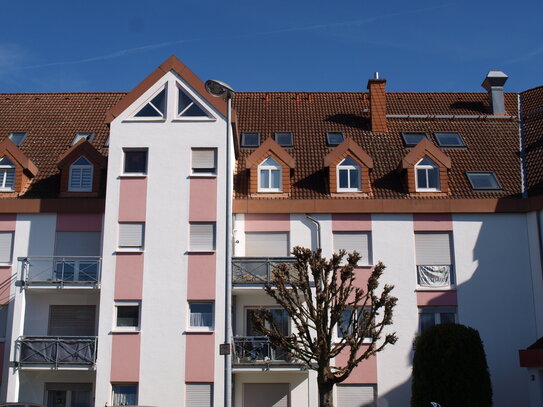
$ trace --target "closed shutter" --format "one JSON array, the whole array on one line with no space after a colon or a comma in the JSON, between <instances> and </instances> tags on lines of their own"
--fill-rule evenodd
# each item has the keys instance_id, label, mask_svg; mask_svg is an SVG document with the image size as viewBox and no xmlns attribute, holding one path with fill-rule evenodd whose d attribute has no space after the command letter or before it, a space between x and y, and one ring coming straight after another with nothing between
<instances>
[{"instance_id":1,"label":"closed shutter","mask_svg":"<svg viewBox=\"0 0 543 407\"><path fill-rule=\"evenodd\" d=\"M243 407L289 407L289 395L290 391L288 383L245 383L243 386Z\"/></svg>"},{"instance_id":2,"label":"closed shutter","mask_svg":"<svg viewBox=\"0 0 543 407\"><path fill-rule=\"evenodd\" d=\"M337 387L338 407L376 407L376 395L375 386L369 385L338 385Z\"/></svg>"},{"instance_id":3,"label":"closed shutter","mask_svg":"<svg viewBox=\"0 0 543 407\"><path fill-rule=\"evenodd\" d=\"M12 246L13 232L0 232L0 263L12 263Z\"/></svg>"},{"instance_id":4,"label":"closed shutter","mask_svg":"<svg viewBox=\"0 0 543 407\"><path fill-rule=\"evenodd\" d=\"M188 383L186 386L186 407L213 407L213 383Z\"/></svg>"},{"instance_id":5,"label":"closed shutter","mask_svg":"<svg viewBox=\"0 0 543 407\"><path fill-rule=\"evenodd\" d=\"M0 305L0 338L5 338L7 329L7 319L9 307L8 305Z\"/></svg>"},{"instance_id":6,"label":"closed shutter","mask_svg":"<svg viewBox=\"0 0 543 407\"><path fill-rule=\"evenodd\" d=\"M284 232L277 233L246 233L246 251L245 255L248 257L287 257L289 254L289 250L288 233Z\"/></svg>"},{"instance_id":7,"label":"closed shutter","mask_svg":"<svg viewBox=\"0 0 543 407\"><path fill-rule=\"evenodd\" d=\"M356 251L360 254L361 258L359 264L364 265L371 264L370 251L369 247L370 241L370 232L333 232L334 246L334 252L337 253L341 249L345 250L349 253Z\"/></svg>"},{"instance_id":8,"label":"closed shutter","mask_svg":"<svg viewBox=\"0 0 543 407\"><path fill-rule=\"evenodd\" d=\"M57 232L55 240L55 256L71 257L76 256L100 256L101 252L101 232Z\"/></svg>"},{"instance_id":9,"label":"closed shutter","mask_svg":"<svg viewBox=\"0 0 543 407\"><path fill-rule=\"evenodd\" d=\"M215 250L215 223L190 223L190 251L210 251Z\"/></svg>"},{"instance_id":10,"label":"closed shutter","mask_svg":"<svg viewBox=\"0 0 543 407\"><path fill-rule=\"evenodd\" d=\"M93 336L96 334L95 329L95 321L96 307L93 305L51 305L49 315L48 335L53 336Z\"/></svg>"},{"instance_id":11,"label":"closed shutter","mask_svg":"<svg viewBox=\"0 0 543 407\"><path fill-rule=\"evenodd\" d=\"M119 247L131 247L138 248L143 246L144 236L144 223L119 223Z\"/></svg>"},{"instance_id":12,"label":"closed shutter","mask_svg":"<svg viewBox=\"0 0 543 407\"><path fill-rule=\"evenodd\" d=\"M213 171L215 168L215 149L192 149L192 166L193 170L204 170Z\"/></svg>"},{"instance_id":13,"label":"closed shutter","mask_svg":"<svg viewBox=\"0 0 543 407\"><path fill-rule=\"evenodd\" d=\"M417 265L452 265L451 258L450 233L415 233L416 255Z\"/></svg>"},{"instance_id":14,"label":"closed shutter","mask_svg":"<svg viewBox=\"0 0 543 407\"><path fill-rule=\"evenodd\" d=\"M87 166L85 167L72 167L70 175L70 182L69 191L92 191L92 178L93 166Z\"/></svg>"}]
</instances>

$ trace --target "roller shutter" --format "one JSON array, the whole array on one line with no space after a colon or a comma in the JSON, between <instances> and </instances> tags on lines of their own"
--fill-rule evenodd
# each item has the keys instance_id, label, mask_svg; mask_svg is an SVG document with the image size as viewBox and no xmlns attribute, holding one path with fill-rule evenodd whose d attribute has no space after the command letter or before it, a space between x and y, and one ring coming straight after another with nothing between
<instances>
[{"instance_id":1,"label":"roller shutter","mask_svg":"<svg viewBox=\"0 0 543 407\"><path fill-rule=\"evenodd\" d=\"M276 233L246 233L246 251L245 256L250 257L285 257L289 256L289 250L288 233L284 232L280 232Z\"/></svg>"},{"instance_id":2,"label":"roller shutter","mask_svg":"<svg viewBox=\"0 0 543 407\"><path fill-rule=\"evenodd\" d=\"M375 386L369 385L338 385L337 389L338 407L376 407L376 391Z\"/></svg>"},{"instance_id":3,"label":"roller shutter","mask_svg":"<svg viewBox=\"0 0 543 407\"><path fill-rule=\"evenodd\" d=\"M450 233L415 233L416 255L417 265L451 265L451 254Z\"/></svg>"}]
</instances>

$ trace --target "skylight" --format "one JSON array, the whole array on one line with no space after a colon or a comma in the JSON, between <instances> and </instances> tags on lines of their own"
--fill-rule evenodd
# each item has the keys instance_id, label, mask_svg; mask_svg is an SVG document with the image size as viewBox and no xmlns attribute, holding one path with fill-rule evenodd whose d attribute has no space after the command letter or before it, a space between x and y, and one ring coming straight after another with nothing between
<instances>
[{"instance_id":1,"label":"skylight","mask_svg":"<svg viewBox=\"0 0 543 407\"><path fill-rule=\"evenodd\" d=\"M256 132L243 132L241 135L241 146L244 147L258 147L260 144L260 134Z\"/></svg>"},{"instance_id":2,"label":"skylight","mask_svg":"<svg viewBox=\"0 0 543 407\"><path fill-rule=\"evenodd\" d=\"M79 142L80 140L84 139L91 143L94 138L95 134L91 132L80 132L76 134L71 144L72 146Z\"/></svg>"},{"instance_id":3,"label":"skylight","mask_svg":"<svg viewBox=\"0 0 543 407\"><path fill-rule=\"evenodd\" d=\"M424 132L402 132L402 136L406 147L411 147L415 146L422 140L426 138L427 139L428 138L426 133Z\"/></svg>"},{"instance_id":4,"label":"skylight","mask_svg":"<svg viewBox=\"0 0 543 407\"><path fill-rule=\"evenodd\" d=\"M340 144L345 140L345 136L343 132L340 132L330 131L326 133L327 141L328 146L336 146Z\"/></svg>"},{"instance_id":5,"label":"skylight","mask_svg":"<svg viewBox=\"0 0 543 407\"><path fill-rule=\"evenodd\" d=\"M494 173L490 171L486 172L465 172L470 182L473 189L476 190L497 190L502 189Z\"/></svg>"},{"instance_id":6,"label":"skylight","mask_svg":"<svg viewBox=\"0 0 543 407\"><path fill-rule=\"evenodd\" d=\"M159 93L148 103L140 110L136 113L134 117L145 118L164 118L166 110L166 89L164 89Z\"/></svg>"},{"instance_id":7,"label":"skylight","mask_svg":"<svg viewBox=\"0 0 543 407\"><path fill-rule=\"evenodd\" d=\"M276 132L274 135L275 140L280 146L287 147L292 147L293 145L293 133L291 132Z\"/></svg>"},{"instance_id":8,"label":"skylight","mask_svg":"<svg viewBox=\"0 0 543 407\"><path fill-rule=\"evenodd\" d=\"M461 137L459 133L455 132L435 132L434 135L439 146L444 147L461 147L465 146L465 144Z\"/></svg>"},{"instance_id":9,"label":"skylight","mask_svg":"<svg viewBox=\"0 0 543 407\"><path fill-rule=\"evenodd\" d=\"M9 138L16 146L20 146L27 135L27 133L25 132L13 132L9 135Z\"/></svg>"}]
</instances>

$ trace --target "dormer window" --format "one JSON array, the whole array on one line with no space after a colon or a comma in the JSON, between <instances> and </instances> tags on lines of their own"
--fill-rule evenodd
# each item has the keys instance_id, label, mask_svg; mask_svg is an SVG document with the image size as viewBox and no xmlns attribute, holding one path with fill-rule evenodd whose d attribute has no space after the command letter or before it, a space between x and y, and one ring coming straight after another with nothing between
<instances>
[{"instance_id":1,"label":"dormer window","mask_svg":"<svg viewBox=\"0 0 543 407\"><path fill-rule=\"evenodd\" d=\"M361 174L360 167L351 157L347 157L337 166L337 170L338 192L361 192Z\"/></svg>"},{"instance_id":2,"label":"dormer window","mask_svg":"<svg viewBox=\"0 0 543 407\"><path fill-rule=\"evenodd\" d=\"M439 192L440 190L439 166L426 156L425 156L415 165L416 179L416 192Z\"/></svg>"},{"instance_id":3,"label":"dormer window","mask_svg":"<svg viewBox=\"0 0 543 407\"><path fill-rule=\"evenodd\" d=\"M258 192L281 192L282 188L281 189L282 168L280 164L275 160L271 157L269 157L261 163L258 168L258 178L259 176L258 185L259 185Z\"/></svg>"},{"instance_id":4,"label":"dormer window","mask_svg":"<svg viewBox=\"0 0 543 407\"><path fill-rule=\"evenodd\" d=\"M6 156L0 159L0 191L5 192L13 192L15 184L15 174L16 168L12 161Z\"/></svg>"},{"instance_id":5,"label":"dormer window","mask_svg":"<svg viewBox=\"0 0 543 407\"><path fill-rule=\"evenodd\" d=\"M156 96L134 115L135 118L165 118L166 108L166 88L159 92Z\"/></svg>"},{"instance_id":6,"label":"dormer window","mask_svg":"<svg viewBox=\"0 0 543 407\"><path fill-rule=\"evenodd\" d=\"M68 192L92 192L93 169L93 165L84 157L82 156L77 160L70 166L69 183Z\"/></svg>"}]
</instances>

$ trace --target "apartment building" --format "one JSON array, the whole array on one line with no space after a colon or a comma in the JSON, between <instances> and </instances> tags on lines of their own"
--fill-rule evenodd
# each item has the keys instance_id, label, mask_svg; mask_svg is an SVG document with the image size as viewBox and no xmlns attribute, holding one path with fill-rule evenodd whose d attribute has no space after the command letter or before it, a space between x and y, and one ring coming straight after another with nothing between
<instances>
[{"instance_id":1,"label":"apartment building","mask_svg":"<svg viewBox=\"0 0 543 407\"><path fill-rule=\"evenodd\" d=\"M262 290L275 264L292 261L292 246L320 247L327 256L340 249L362 253L356 279L362 286L374 263L382 260L388 268L382 280L395 285L394 294L399 299L391 329L397 332L399 342L361 364L348 380L335 388L337 406L401 406L408 405L414 336L436 323L458 322L478 329L485 344L496 406L540 404L542 376L538 349L526 349L543 335L541 247L541 168L543 93L540 87L520 94L503 92L506 76L493 70L484 80L485 93L387 93L385 79L369 79L366 91L347 93L241 92L233 94L231 121L225 100L211 96L200 79L175 57L171 57L128 93L34 94L0 94L0 276L2 281L0 319L1 400L33 402L55 407L134 405L161 406L223 406L229 398L233 406L317 406L316 373L269 343L255 328L252 316L258 307L269 307L287 334L294 332L288 317ZM229 231L226 209L231 198L233 222ZM231 320L232 338L227 336L226 321ZM226 307L229 291L233 294L231 310ZM233 285L227 286L229 269Z\"/></svg>"}]
</instances>

